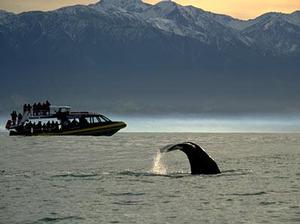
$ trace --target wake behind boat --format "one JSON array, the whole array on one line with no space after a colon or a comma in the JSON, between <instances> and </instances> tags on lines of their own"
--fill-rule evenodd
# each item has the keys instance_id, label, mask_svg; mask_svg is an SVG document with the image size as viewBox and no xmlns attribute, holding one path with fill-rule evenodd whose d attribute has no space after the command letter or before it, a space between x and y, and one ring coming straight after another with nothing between
<instances>
[{"instance_id":1,"label":"wake behind boat","mask_svg":"<svg viewBox=\"0 0 300 224\"><path fill-rule=\"evenodd\" d=\"M6 128L11 136L17 135L26 136L31 136L42 135L46 136L61 135L75 135L82 136L80 135L91 136L111 136L121 129L126 127L125 123L121 121L112 121L102 114L89 112L72 112L70 106L50 106L50 104L47 100L45 104L35 104L32 106L24 104L23 114L19 113L18 116L15 110L11 115L12 119L7 121Z\"/></svg>"}]
</instances>

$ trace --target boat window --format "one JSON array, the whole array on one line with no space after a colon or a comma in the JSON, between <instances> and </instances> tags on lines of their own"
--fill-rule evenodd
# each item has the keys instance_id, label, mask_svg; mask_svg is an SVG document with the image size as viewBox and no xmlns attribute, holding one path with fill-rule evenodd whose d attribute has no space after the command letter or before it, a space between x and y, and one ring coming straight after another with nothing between
<instances>
[{"instance_id":1,"label":"boat window","mask_svg":"<svg viewBox=\"0 0 300 224\"><path fill-rule=\"evenodd\" d=\"M85 117L83 116L80 118L69 118L69 122L71 123L71 122L75 123L75 121L79 123L83 122L86 123L86 122L90 124L94 124L107 122L111 122L108 118L102 115L95 115L93 116L89 116Z\"/></svg>"},{"instance_id":2,"label":"boat window","mask_svg":"<svg viewBox=\"0 0 300 224\"><path fill-rule=\"evenodd\" d=\"M111 120L103 115L100 116L103 121L104 119L104 122L111 122Z\"/></svg>"},{"instance_id":3,"label":"boat window","mask_svg":"<svg viewBox=\"0 0 300 224\"><path fill-rule=\"evenodd\" d=\"M88 117L81 116L79 119L79 124L81 125L85 125L90 123L90 118Z\"/></svg>"},{"instance_id":4,"label":"boat window","mask_svg":"<svg viewBox=\"0 0 300 224\"><path fill-rule=\"evenodd\" d=\"M95 116L95 121L96 119L98 124L99 123L103 122L99 116L97 116L96 118Z\"/></svg>"},{"instance_id":5,"label":"boat window","mask_svg":"<svg viewBox=\"0 0 300 224\"><path fill-rule=\"evenodd\" d=\"M69 124L73 125L74 126L78 126L80 121L79 118L69 118Z\"/></svg>"},{"instance_id":6,"label":"boat window","mask_svg":"<svg viewBox=\"0 0 300 224\"><path fill-rule=\"evenodd\" d=\"M92 116L94 117L91 117L93 123L101 123L101 119L100 121L99 118L96 116Z\"/></svg>"}]
</instances>

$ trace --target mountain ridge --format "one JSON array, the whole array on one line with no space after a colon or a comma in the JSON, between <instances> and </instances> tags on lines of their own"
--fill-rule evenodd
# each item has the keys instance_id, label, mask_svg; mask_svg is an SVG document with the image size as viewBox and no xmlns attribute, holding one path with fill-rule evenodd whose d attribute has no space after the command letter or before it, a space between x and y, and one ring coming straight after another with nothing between
<instances>
[{"instance_id":1,"label":"mountain ridge","mask_svg":"<svg viewBox=\"0 0 300 224\"><path fill-rule=\"evenodd\" d=\"M237 18L231 15L229 15L222 13L218 13L211 11L205 10L195 6L191 5L183 6L184 7L192 7L203 11L207 13L210 13L216 15L229 17L232 19L240 21L246 22L257 19L258 18L266 14L270 14L271 13L285 15L300 14L300 9L298 10L296 10L290 13L285 13L276 11L272 11L264 13L255 17L256 18L245 19ZM57 10L57 9L49 10L45 11L39 10L26 11L17 13L9 11L2 9L0 9L0 13L6 13L18 15L18 14L30 12L34 11L47 12L53 11ZM140 2L145 5L152 6L160 3L164 1L162 1L155 4L144 3L142 0L117 0L114 2ZM69 6L65 6L58 8L59 9L71 7L76 6L91 6L100 5L103 0L99 0L98 2L87 5L78 4ZM178 3L170 1L172 3L179 5ZM107 2L112 2L111 0L107 0Z\"/></svg>"},{"instance_id":2,"label":"mountain ridge","mask_svg":"<svg viewBox=\"0 0 300 224\"><path fill-rule=\"evenodd\" d=\"M194 7L165 2L154 5L149 5L137 0L126 1L122 0L104 1L86 6L80 5L65 7L47 12L35 11L16 14L8 14L0 11L0 72L3 83L15 83L13 88L6 84L0 91L1 95L0 100L1 105L11 105L15 95L35 99L37 91L40 96L60 98L73 102L80 101L90 105L95 103L95 96L106 96L101 101L103 106L111 111L122 113L165 111L186 111L189 107L193 113L222 111L230 113L245 111L281 111L300 110L298 88L296 84L300 80L299 75L300 39L299 12L288 14L267 14L254 20L244 21L235 19L229 16L211 13ZM111 101L117 100L119 106L112 106ZM195 105L200 100L202 105ZM259 104L259 109L255 103Z\"/></svg>"}]
</instances>

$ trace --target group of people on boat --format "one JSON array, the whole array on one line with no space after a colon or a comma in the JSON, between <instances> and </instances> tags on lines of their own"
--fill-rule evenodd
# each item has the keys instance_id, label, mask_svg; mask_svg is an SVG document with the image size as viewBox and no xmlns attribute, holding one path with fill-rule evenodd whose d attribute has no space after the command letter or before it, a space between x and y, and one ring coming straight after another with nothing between
<instances>
[{"instance_id":1,"label":"group of people on boat","mask_svg":"<svg viewBox=\"0 0 300 224\"><path fill-rule=\"evenodd\" d=\"M23 109L23 114L27 114L35 116L44 115L49 115L50 113L50 108L51 104L47 99L46 102L43 102L35 103L31 106L30 104L24 104Z\"/></svg>"},{"instance_id":2,"label":"group of people on boat","mask_svg":"<svg viewBox=\"0 0 300 224\"><path fill-rule=\"evenodd\" d=\"M41 133L54 132L58 132L60 128L59 125L58 121L51 121L53 122L48 121L47 123L43 123L43 125L41 121L40 121L36 123L33 123L30 121L23 126L23 130L24 132L33 133Z\"/></svg>"},{"instance_id":3,"label":"group of people on boat","mask_svg":"<svg viewBox=\"0 0 300 224\"><path fill-rule=\"evenodd\" d=\"M8 121L6 125L7 128L9 128L16 125L18 126L22 125L23 121L23 117L29 115L37 116L42 115L50 115L50 107L51 105L49 101L47 99L46 102L40 103L35 103L31 106L30 104L24 104L23 107L23 115L22 113L18 113L14 110L11 114L11 120Z\"/></svg>"},{"instance_id":4,"label":"group of people on boat","mask_svg":"<svg viewBox=\"0 0 300 224\"><path fill-rule=\"evenodd\" d=\"M62 122L61 124L57 121L51 121L53 122L48 121L47 123L43 123L39 120L37 123L29 121L29 122L24 125L19 127L20 131L24 133L38 134L43 133L49 133L58 132L62 130L69 130L76 129L82 127L86 127L88 124L87 120L84 117L80 117L78 121L75 117L71 122L68 120Z\"/></svg>"},{"instance_id":5,"label":"group of people on boat","mask_svg":"<svg viewBox=\"0 0 300 224\"><path fill-rule=\"evenodd\" d=\"M23 117L23 116L20 112L18 115L16 111L14 111L11 113L11 117L12 119L10 121L10 125L14 125L18 124L17 125L21 124Z\"/></svg>"}]
</instances>

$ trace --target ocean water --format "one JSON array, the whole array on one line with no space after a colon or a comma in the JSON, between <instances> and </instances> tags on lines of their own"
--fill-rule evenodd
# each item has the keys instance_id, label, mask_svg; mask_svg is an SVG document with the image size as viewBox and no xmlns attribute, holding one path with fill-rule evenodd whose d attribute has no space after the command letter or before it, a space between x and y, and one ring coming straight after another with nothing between
<instances>
[{"instance_id":1,"label":"ocean water","mask_svg":"<svg viewBox=\"0 0 300 224\"><path fill-rule=\"evenodd\" d=\"M9 137L5 134L0 134L0 223L108 223L300 223L300 134L229 134L165 133L119 133L112 137ZM201 175L190 176L188 160L182 152L176 151L165 154L158 153L159 148L168 144L179 143L185 141L192 141L202 146L213 157L220 167L222 174L209 176Z\"/></svg>"}]
</instances>

